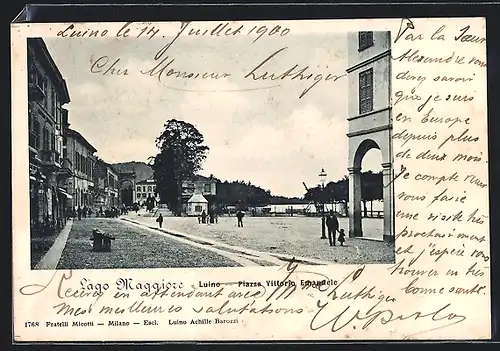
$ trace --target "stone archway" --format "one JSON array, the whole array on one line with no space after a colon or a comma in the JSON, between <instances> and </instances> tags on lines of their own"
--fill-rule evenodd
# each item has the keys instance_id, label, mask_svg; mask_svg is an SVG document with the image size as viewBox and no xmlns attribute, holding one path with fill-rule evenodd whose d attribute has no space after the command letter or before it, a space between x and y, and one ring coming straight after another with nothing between
<instances>
[{"instance_id":1,"label":"stone archway","mask_svg":"<svg viewBox=\"0 0 500 351\"><path fill-rule=\"evenodd\" d=\"M381 151L382 156L383 192L383 206L384 210L383 221L383 235L384 241L390 242L394 240L394 210L393 187L391 183L392 177L392 172L391 151L389 135L390 129L386 129L357 136L351 136L349 143L350 154L349 181L349 237L363 237L361 200L361 167L363 159L367 152L373 149L377 149Z\"/></svg>"},{"instance_id":2,"label":"stone archway","mask_svg":"<svg viewBox=\"0 0 500 351\"><path fill-rule=\"evenodd\" d=\"M377 147L382 153L383 192L383 232L384 240L390 242L394 240L394 205L392 180L393 176L391 82L392 78L391 69L391 45L390 32L386 31L374 32L351 32L347 34L348 64L347 72L348 94L348 138L349 148L348 159L349 181L349 237L363 237L361 222L361 162L367 151Z\"/></svg>"},{"instance_id":3,"label":"stone archway","mask_svg":"<svg viewBox=\"0 0 500 351\"><path fill-rule=\"evenodd\" d=\"M121 203L122 205L131 206L134 202L134 182L131 180L127 179L120 182L120 193Z\"/></svg>"}]
</instances>

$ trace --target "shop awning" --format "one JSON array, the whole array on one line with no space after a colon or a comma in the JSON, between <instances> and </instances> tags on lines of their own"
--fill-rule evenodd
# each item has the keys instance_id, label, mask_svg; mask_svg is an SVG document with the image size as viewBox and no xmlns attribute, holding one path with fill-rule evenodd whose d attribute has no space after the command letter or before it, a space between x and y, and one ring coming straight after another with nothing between
<instances>
[{"instance_id":1,"label":"shop awning","mask_svg":"<svg viewBox=\"0 0 500 351\"><path fill-rule=\"evenodd\" d=\"M65 196L67 197L65 198L72 199L72 195L68 194L67 192L62 189L59 189L59 192L63 194Z\"/></svg>"}]
</instances>

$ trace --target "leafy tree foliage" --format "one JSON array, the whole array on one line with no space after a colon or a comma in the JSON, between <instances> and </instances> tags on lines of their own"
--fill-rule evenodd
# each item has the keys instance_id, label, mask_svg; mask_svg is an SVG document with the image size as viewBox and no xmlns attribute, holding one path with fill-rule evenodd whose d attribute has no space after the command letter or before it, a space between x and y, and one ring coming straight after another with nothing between
<instances>
[{"instance_id":1,"label":"leafy tree foliage","mask_svg":"<svg viewBox=\"0 0 500 351\"><path fill-rule=\"evenodd\" d=\"M308 190L304 195L304 199L320 204L323 203L341 203L346 207L349 200L349 178L346 176L339 181L326 183L324 193L319 185ZM371 171L361 173L361 181L362 185L361 192L361 200L363 201L365 216L367 212L367 202L370 202L383 199L383 186L382 173L374 173Z\"/></svg>"},{"instance_id":2,"label":"leafy tree foliage","mask_svg":"<svg viewBox=\"0 0 500 351\"><path fill-rule=\"evenodd\" d=\"M204 145L204 138L194 125L186 122L175 119L171 119L164 124L165 129L162 133L156 140L156 145L159 150L158 154L150 159L150 164L153 170L158 193L162 202L166 204L175 214L180 215L182 208L182 182L190 177L200 170L209 150L208 146Z\"/></svg>"},{"instance_id":3,"label":"leafy tree foliage","mask_svg":"<svg viewBox=\"0 0 500 351\"><path fill-rule=\"evenodd\" d=\"M223 206L235 206L241 209L246 209L249 207L264 206L270 204L271 192L260 187L253 185L249 182L241 181L233 181L231 182L218 180L217 185L217 190L216 201Z\"/></svg>"}]
</instances>

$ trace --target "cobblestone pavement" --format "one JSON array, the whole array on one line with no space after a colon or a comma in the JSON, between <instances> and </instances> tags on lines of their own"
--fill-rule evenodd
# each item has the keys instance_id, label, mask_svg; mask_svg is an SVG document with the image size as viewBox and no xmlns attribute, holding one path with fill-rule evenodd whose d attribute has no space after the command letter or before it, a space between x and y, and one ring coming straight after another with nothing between
<instances>
[{"instance_id":1,"label":"cobblestone pavement","mask_svg":"<svg viewBox=\"0 0 500 351\"><path fill-rule=\"evenodd\" d=\"M114 269L121 268L170 268L193 267L237 267L241 265L219 254L176 241L160 233L157 234L149 230L139 228L118 219L96 218L87 218L80 220L75 220L60 260L57 269L101 269L110 268ZM107 253L93 253L90 239L93 228L97 228L117 238L112 242L112 251Z\"/></svg>"},{"instance_id":2,"label":"cobblestone pavement","mask_svg":"<svg viewBox=\"0 0 500 351\"><path fill-rule=\"evenodd\" d=\"M335 263L350 264L394 263L395 258L395 245L379 241L346 238L345 247L330 247L328 241L320 239L321 233L321 220L317 218L301 217L244 217L244 228L237 228L237 221L235 217L221 217L217 224L199 224L197 218L187 217L165 217L163 225L164 230L171 230L217 241L222 243L264 252L306 257ZM156 226L155 218L139 216L134 214L124 217L151 226ZM377 228L382 226L381 219L364 220L364 231L370 232L370 227ZM340 226L347 232L347 219L339 218Z\"/></svg>"}]
</instances>

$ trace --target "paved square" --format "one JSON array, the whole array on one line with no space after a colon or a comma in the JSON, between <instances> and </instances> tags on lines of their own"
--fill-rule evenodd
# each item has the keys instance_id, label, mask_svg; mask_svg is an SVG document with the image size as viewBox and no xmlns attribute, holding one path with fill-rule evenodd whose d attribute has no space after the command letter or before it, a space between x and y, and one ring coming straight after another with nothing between
<instances>
[{"instance_id":1,"label":"paved square","mask_svg":"<svg viewBox=\"0 0 500 351\"><path fill-rule=\"evenodd\" d=\"M345 247L330 247L328 241L320 239L321 233L321 218L316 218L294 216L296 217L244 217L244 228L237 228L237 217L220 217L217 224L199 224L197 218L189 217L164 217L163 229L194 235L231 245L259 251L305 257L336 263L349 264L393 263L395 259L395 245L379 241L346 238ZM363 222L364 230L369 237L381 238L383 221L379 219L365 219ZM131 214L127 217L150 226L158 227L154 217L147 217ZM339 218L340 227L347 232L348 227L346 218Z\"/></svg>"}]
</instances>

